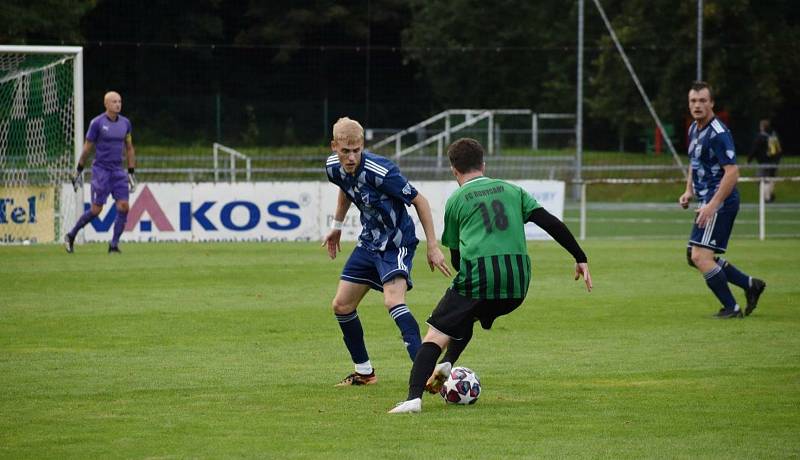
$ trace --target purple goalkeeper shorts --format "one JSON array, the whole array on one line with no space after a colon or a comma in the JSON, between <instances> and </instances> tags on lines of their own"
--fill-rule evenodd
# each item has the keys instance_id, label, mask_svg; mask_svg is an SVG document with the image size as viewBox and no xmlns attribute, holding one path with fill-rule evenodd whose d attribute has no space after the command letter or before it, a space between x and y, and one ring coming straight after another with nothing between
<instances>
[{"instance_id":1,"label":"purple goalkeeper shorts","mask_svg":"<svg viewBox=\"0 0 800 460\"><path fill-rule=\"evenodd\" d=\"M127 174L125 170L120 168L109 169L93 165L92 170L91 192L92 198L92 203L100 206L104 205L109 195L109 193L115 201L121 200L126 202L129 198L129 190Z\"/></svg>"}]
</instances>

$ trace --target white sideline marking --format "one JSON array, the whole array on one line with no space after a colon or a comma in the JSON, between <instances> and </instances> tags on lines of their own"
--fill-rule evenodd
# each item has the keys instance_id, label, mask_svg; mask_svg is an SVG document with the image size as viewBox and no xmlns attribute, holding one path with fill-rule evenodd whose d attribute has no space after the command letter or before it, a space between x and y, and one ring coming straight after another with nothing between
<instances>
[{"instance_id":1,"label":"white sideline marking","mask_svg":"<svg viewBox=\"0 0 800 460\"><path fill-rule=\"evenodd\" d=\"M690 217L688 214L689 219L667 219L645 218L625 218L601 217L599 218L587 217L587 222L604 223L665 223L684 224L691 222ZM800 224L800 219L771 219L767 221L770 225L777 224ZM758 219L737 219L735 224L758 224ZM570 217L563 220L566 222L580 222L579 218Z\"/></svg>"}]
</instances>

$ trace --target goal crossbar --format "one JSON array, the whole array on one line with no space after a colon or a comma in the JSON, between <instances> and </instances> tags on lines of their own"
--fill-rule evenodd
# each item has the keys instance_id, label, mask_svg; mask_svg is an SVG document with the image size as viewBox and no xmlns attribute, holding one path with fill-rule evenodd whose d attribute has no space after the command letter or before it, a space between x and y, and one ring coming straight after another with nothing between
<instances>
[{"instance_id":1,"label":"goal crossbar","mask_svg":"<svg viewBox=\"0 0 800 460\"><path fill-rule=\"evenodd\" d=\"M16 45L0 45L0 53L52 54L65 54L74 56L73 66L74 114L75 131L74 134L75 165L79 161L84 135L83 128L84 111L83 102L84 97L83 90L83 48L79 46L38 46Z\"/></svg>"}]
</instances>

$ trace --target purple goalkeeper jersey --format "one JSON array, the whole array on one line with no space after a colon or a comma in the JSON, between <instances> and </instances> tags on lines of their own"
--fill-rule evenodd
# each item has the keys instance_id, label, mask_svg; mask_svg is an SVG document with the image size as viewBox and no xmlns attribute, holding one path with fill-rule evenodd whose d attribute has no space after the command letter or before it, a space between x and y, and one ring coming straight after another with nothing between
<instances>
[{"instance_id":1,"label":"purple goalkeeper jersey","mask_svg":"<svg viewBox=\"0 0 800 460\"><path fill-rule=\"evenodd\" d=\"M125 141L127 137L131 135L132 127L129 119L119 114L116 120L111 120L105 112L91 120L85 139L95 144L95 157L93 165L101 166L108 169L121 168L125 150Z\"/></svg>"}]
</instances>

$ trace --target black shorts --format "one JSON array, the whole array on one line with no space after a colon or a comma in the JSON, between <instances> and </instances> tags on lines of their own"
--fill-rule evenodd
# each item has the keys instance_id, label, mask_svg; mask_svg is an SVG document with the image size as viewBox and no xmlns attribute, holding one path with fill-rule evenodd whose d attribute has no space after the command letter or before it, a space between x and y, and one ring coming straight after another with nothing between
<instances>
[{"instance_id":1,"label":"black shorts","mask_svg":"<svg viewBox=\"0 0 800 460\"><path fill-rule=\"evenodd\" d=\"M474 299L465 297L448 288L446 292L426 322L433 328L455 340L460 340L468 335L474 321L480 321L482 328L487 330L491 328L493 323L496 318L514 311L525 299Z\"/></svg>"}]
</instances>

